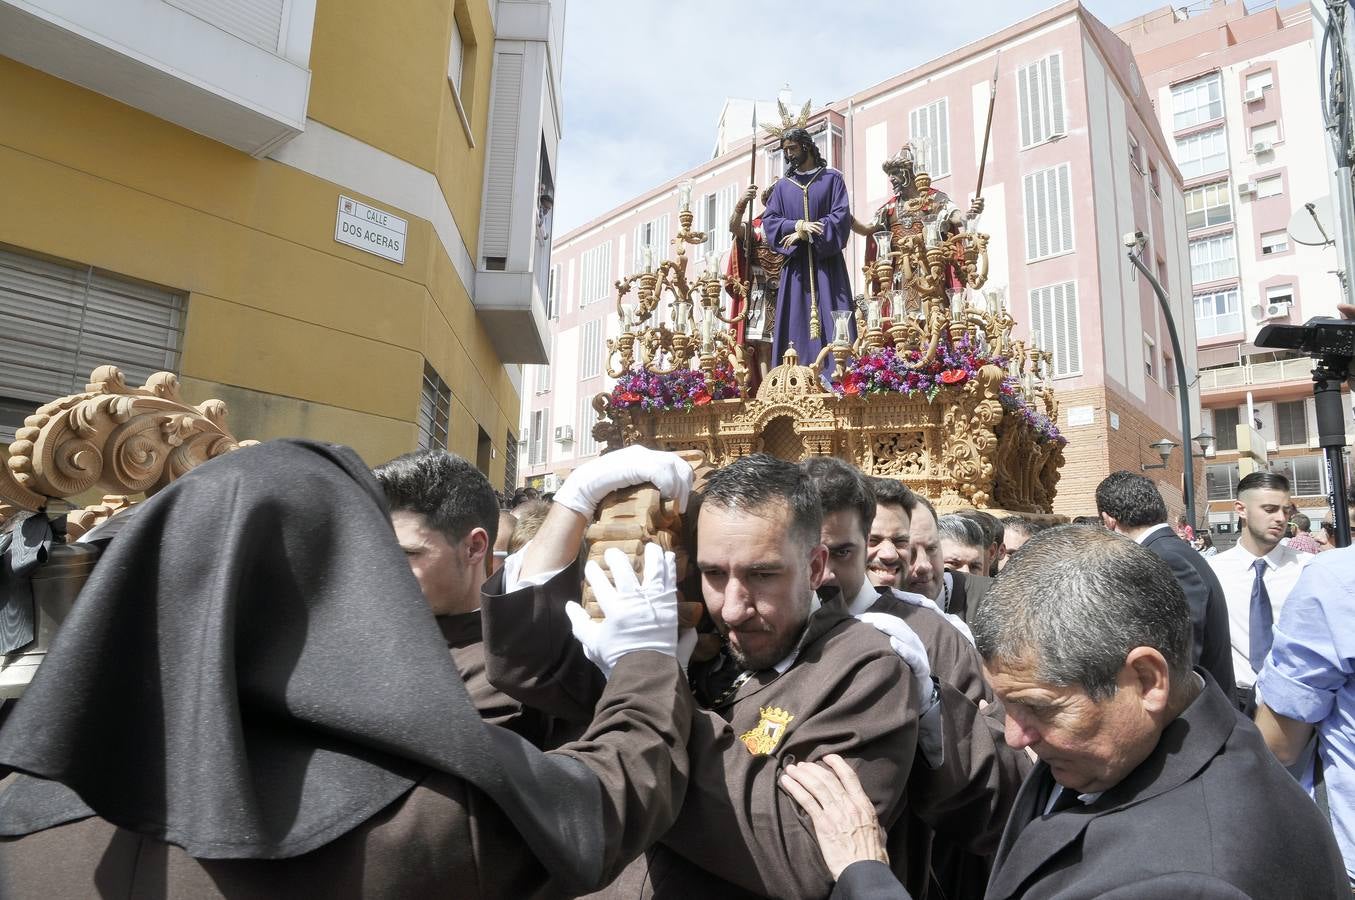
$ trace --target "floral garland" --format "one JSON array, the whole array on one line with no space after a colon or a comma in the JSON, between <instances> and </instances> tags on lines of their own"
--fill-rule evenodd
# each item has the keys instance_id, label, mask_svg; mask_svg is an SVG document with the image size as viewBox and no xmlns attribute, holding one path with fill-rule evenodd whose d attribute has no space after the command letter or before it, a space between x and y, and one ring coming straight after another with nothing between
<instances>
[{"instance_id":1,"label":"floral garland","mask_svg":"<svg viewBox=\"0 0 1355 900\"><path fill-rule=\"evenodd\" d=\"M698 406L705 406L716 400L732 399L741 396L732 366L727 363L716 364L710 379L703 370L679 369L669 374L653 374L640 367L632 368L618 380L609 397L609 406L613 409L626 409L637 408L648 411L684 410L689 411Z\"/></svg>"},{"instance_id":2,"label":"floral garland","mask_svg":"<svg viewBox=\"0 0 1355 900\"><path fill-rule=\"evenodd\" d=\"M914 369L922 356L917 350L900 353L888 346L862 357L849 359L843 378L833 382L832 389L839 396L861 396L880 393L923 394L931 403L945 386L961 386L976 376L982 367L991 364L1006 372L1009 360L1003 356L993 356L970 342L968 335L963 335L957 342L942 342L933 358L927 365ZM1007 376L1000 385L1000 401L1004 409L1019 414L1035 431L1039 440L1065 444L1067 440L1048 416L1031 406L1022 395L1016 378Z\"/></svg>"}]
</instances>

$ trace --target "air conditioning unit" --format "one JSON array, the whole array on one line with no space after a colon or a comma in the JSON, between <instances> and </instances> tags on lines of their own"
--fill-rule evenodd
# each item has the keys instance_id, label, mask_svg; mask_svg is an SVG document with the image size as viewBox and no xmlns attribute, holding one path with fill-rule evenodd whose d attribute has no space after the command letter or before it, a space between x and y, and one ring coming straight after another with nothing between
<instances>
[{"instance_id":1,"label":"air conditioning unit","mask_svg":"<svg viewBox=\"0 0 1355 900\"><path fill-rule=\"evenodd\" d=\"M1254 144L1252 150L1254 155L1260 156L1272 152L1273 146L1271 142L1267 141L1259 141Z\"/></svg>"},{"instance_id":2,"label":"air conditioning unit","mask_svg":"<svg viewBox=\"0 0 1355 900\"><path fill-rule=\"evenodd\" d=\"M1290 310L1289 304L1282 302L1272 302L1270 303L1256 303L1252 305L1252 310L1256 318L1260 320L1281 317L1288 315Z\"/></svg>"},{"instance_id":3,"label":"air conditioning unit","mask_svg":"<svg viewBox=\"0 0 1355 900\"><path fill-rule=\"evenodd\" d=\"M1277 441L1268 441L1266 445L1268 452L1278 452L1278 445Z\"/></svg>"},{"instance_id":4,"label":"air conditioning unit","mask_svg":"<svg viewBox=\"0 0 1355 900\"><path fill-rule=\"evenodd\" d=\"M1257 191L1257 185L1255 181L1247 181L1239 184L1237 188L1238 195L1254 195Z\"/></svg>"},{"instance_id":5,"label":"air conditioning unit","mask_svg":"<svg viewBox=\"0 0 1355 900\"><path fill-rule=\"evenodd\" d=\"M1259 101L1263 98L1264 94L1262 89L1252 89L1244 92L1243 98L1245 103L1251 103Z\"/></svg>"},{"instance_id":6,"label":"air conditioning unit","mask_svg":"<svg viewBox=\"0 0 1355 900\"><path fill-rule=\"evenodd\" d=\"M574 440L573 428L569 424L555 427L554 438L557 443L568 443Z\"/></svg>"}]
</instances>

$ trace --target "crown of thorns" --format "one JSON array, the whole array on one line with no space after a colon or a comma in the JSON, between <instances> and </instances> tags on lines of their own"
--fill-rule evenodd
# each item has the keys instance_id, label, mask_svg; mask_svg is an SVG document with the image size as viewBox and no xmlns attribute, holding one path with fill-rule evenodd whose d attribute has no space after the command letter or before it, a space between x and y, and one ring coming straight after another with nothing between
<instances>
[{"instance_id":1,"label":"crown of thorns","mask_svg":"<svg viewBox=\"0 0 1355 900\"><path fill-rule=\"evenodd\" d=\"M778 98L777 105L781 120L781 125L763 124L762 129L770 136L777 139L781 139L785 132L798 128L807 129L812 100L806 100L797 117L793 117L782 101Z\"/></svg>"}]
</instances>

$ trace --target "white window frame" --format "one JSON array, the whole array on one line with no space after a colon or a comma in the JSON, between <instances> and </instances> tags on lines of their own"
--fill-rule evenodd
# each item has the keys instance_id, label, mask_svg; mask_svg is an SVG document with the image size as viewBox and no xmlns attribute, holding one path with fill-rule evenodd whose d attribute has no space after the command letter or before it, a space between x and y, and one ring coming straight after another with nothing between
<instances>
[{"instance_id":1,"label":"white window frame","mask_svg":"<svg viewBox=\"0 0 1355 900\"><path fill-rule=\"evenodd\" d=\"M1272 121L1253 126L1249 130L1249 146L1254 147L1257 143L1265 142L1273 145L1281 142L1281 135L1278 121Z\"/></svg>"},{"instance_id":2,"label":"white window frame","mask_svg":"<svg viewBox=\"0 0 1355 900\"><path fill-rule=\"evenodd\" d=\"M1255 91L1263 92L1273 89L1274 85L1274 76L1273 69L1269 68L1250 74L1245 77L1245 85L1244 90L1248 93Z\"/></svg>"},{"instance_id":3,"label":"white window frame","mask_svg":"<svg viewBox=\"0 0 1355 900\"><path fill-rule=\"evenodd\" d=\"M1156 342L1152 337L1145 333L1143 339L1145 374L1148 378L1156 382L1158 381L1156 366L1157 361Z\"/></svg>"},{"instance_id":4,"label":"white window frame","mask_svg":"<svg viewBox=\"0 0 1355 900\"><path fill-rule=\"evenodd\" d=\"M603 368L603 319L599 318L583 323L580 328L580 338L579 379L584 380L600 376Z\"/></svg>"},{"instance_id":5,"label":"white window frame","mask_svg":"<svg viewBox=\"0 0 1355 900\"><path fill-rule=\"evenodd\" d=\"M1294 286L1290 284L1272 286L1265 289L1265 301L1267 305L1282 303L1292 305L1294 301Z\"/></svg>"},{"instance_id":6,"label":"white window frame","mask_svg":"<svg viewBox=\"0 0 1355 900\"><path fill-rule=\"evenodd\" d=\"M1065 135L1067 131L1067 115L1064 98L1062 55L1056 52L1019 68L1016 73L1021 149L1026 149Z\"/></svg>"},{"instance_id":7,"label":"white window frame","mask_svg":"<svg viewBox=\"0 0 1355 900\"><path fill-rule=\"evenodd\" d=\"M1256 197L1259 199L1282 195L1284 191L1283 184L1283 176L1280 174L1275 174L1256 179Z\"/></svg>"},{"instance_id":8,"label":"white window frame","mask_svg":"<svg viewBox=\"0 0 1355 900\"><path fill-rule=\"evenodd\" d=\"M924 106L913 109L909 114L909 137L918 150L925 168L918 171L926 171L934 180L951 175L950 142L948 116L948 98L943 97Z\"/></svg>"},{"instance_id":9,"label":"white window frame","mask_svg":"<svg viewBox=\"0 0 1355 900\"><path fill-rule=\"evenodd\" d=\"M533 467L545 464L548 460L548 452L549 442L547 433L549 429L549 409L535 409L530 413L528 443L528 466Z\"/></svg>"},{"instance_id":10,"label":"white window frame","mask_svg":"<svg viewBox=\"0 0 1355 900\"><path fill-rule=\"evenodd\" d=\"M1184 192L1184 200L1187 229L1193 229L1217 226L1233 222L1231 182L1227 179L1194 187ZM1191 219L1192 213L1200 213L1203 217L1202 221L1192 223ZM1226 211L1226 216L1217 218L1219 209ZM1198 202L1200 208L1192 209L1193 202Z\"/></svg>"},{"instance_id":11,"label":"white window frame","mask_svg":"<svg viewBox=\"0 0 1355 900\"><path fill-rule=\"evenodd\" d=\"M460 101L464 81L465 41L455 15L455 4L453 4L453 11L447 77L455 95Z\"/></svg>"},{"instance_id":12,"label":"white window frame","mask_svg":"<svg viewBox=\"0 0 1355 900\"><path fill-rule=\"evenodd\" d=\"M1275 255L1285 253L1290 249L1288 234L1285 229L1260 233L1260 251L1263 256Z\"/></svg>"},{"instance_id":13,"label":"white window frame","mask_svg":"<svg viewBox=\"0 0 1355 900\"><path fill-rule=\"evenodd\" d=\"M584 252L580 258L580 285L579 308L605 298L611 282L611 254L612 242L609 240Z\"/></svg>"},{"instance_id":14,"label":"white window frame","mask_svg":"<svg viewBox=\"0 0 1355 900\"><path fill-rule=\"evenodd\" d=\"M1030 333L1032 344L1042 350L1053 351L1053 377L1058 378L1082 375L1082 353L1076 283L1070 281L1031 289L1029 293L1030 307Z\"/></svg>"},{"instance_id":15,"label":"white window frame","mask_svg":"<svg viewBox=\"0 0 1355 900\"><path fill-rule=\"evenodd\" d=\"M560 313L560 290L561 268L558 264L550 267L547 284L547 301L546 310L547 318L551 320L558 320Z\"/></svg>"},{"instance_id":16,"label":"white window frame","mask_svg":"<svg viewBox=\"0 0 1355 900\"><path fill-rule=\"evenodd\" d=\"M1240 292L1236 287L1200 294L1193 296L1196 328L1196 339L1200 340L1243 332L1245 327L1242 314ZM1220 301L1225 309L1222 313L1218 312ZM1201 315L1202 310L1209 314Z\"/></svg>"},{"instance_id":17,"label":"white window frame","mask_svg":"<svg viewBox=\"0 0 1355 900\"><path fill-rule=\"evenodd\" d=\"M581 398L578 428L578 437L576 443L576 458L595 456L598 451L597 442L593 435L593 428L598 420L598 415L592 404L592 396Z\"/></svg>"},{"instance_id":18,"label":"white window frame","mask_svg":"<svg viewBox=\"0 0 1355 900\"><path fill-rule=\"evenodd\" d=\"M1228 155L1225 129L1220 126L1176 139L1175 145L1176 149L1175 158L1184 180L1201 177L1228 169Z\"/></svg>"},{"instance_id":19,"label":"white window frame","mask_svg":"<svg viewBox=\"0 0 1355 900\"><path fill-rule=\"evenodd\" d=\"M1179 131L1222 118L1224 113L1221 73L1215 72L1172 86L1173 131Z\"/></svg>"},{"instance_id":20,"label":"white window frame","mask_svg":"<svg viewBox=\"0 0 1355 900\"><path fill-rule=\"evenodd\" d=\"M1188 243L1191 262L1191 276L1193 284L1203 284L1236 277L1238 273L1235 233L1230 232L1192 240Z\"/></svg>"},{"instance_id":21,"label":"white window frame","mask_svg":"<svg viewBox=\"0 0 1355 900\"><path fill-rule=\"evenodd\" d=\"M1307 447L1310 435L1310 430L1308 420L1308 401L1304 399L1290 401L1275 401L1274 406L1275 428L1275 439L1279 447ZM1296 403L1300 412L1301 433L1299 441L1282 441L1281 407L1286 408L1288 423L1293 424L1293 411ZM1292 432L1288 437L1293 437Z\"/></svg>"},{"instance_id":22,"label":"white window frame","mask_svg":"<svg viewBox=\"0 0 1355 900\"><path fill-rule=\"evenodd\" d=\"M1071 167L1067 162L1027 174L1023 179L1023 196L1025 205L1026 261L1032 262L1069 253L1075 249L1075 230L1072 204Z\"/></svg>"}]
</instances>

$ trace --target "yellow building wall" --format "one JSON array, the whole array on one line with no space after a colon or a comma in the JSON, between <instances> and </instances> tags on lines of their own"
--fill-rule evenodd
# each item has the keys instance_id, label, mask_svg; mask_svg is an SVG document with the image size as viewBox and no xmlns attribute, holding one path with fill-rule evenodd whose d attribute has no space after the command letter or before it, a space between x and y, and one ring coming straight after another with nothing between
<instances>
[{"instance_id":1,"label":"yellow building wall","mask_svg":"<svg viewBox=\"0 0 1355 900\"><path fill-rule=\"evenodd\" d=\"M0 243L180 290L188 294L181 372L186 394L196 402L214 395L228 401L233 431L241 438L307 436L352 444L373 464L413 448L425 356L454 393L450 449L475 460L478 427L485 430L497 451L489 475L494 484L503 484L506 434L517 427L519 399L474 310L468 293L427 220L271 160L259 160L110 99L0 57ZM339 192L370 202L410 220L404 266L335 242L333 234ZM385 120L380 128L408 130L401 145L407 153L423 145L429 166L440 157L435 133L400 120ZM316 55L335 28L335 10L359 6L339 0L318 5ZM478 217L478 188L473 209L456 217L468 247L477 244L462 220ZM323 95L329 76L317 69L313 89ZM446 43L441 39L442 91L445 87ZM420 4L420 14L433 14L436 4ZM391 44L389 61L402 57Z\"/></svg>"}]
</instances>

